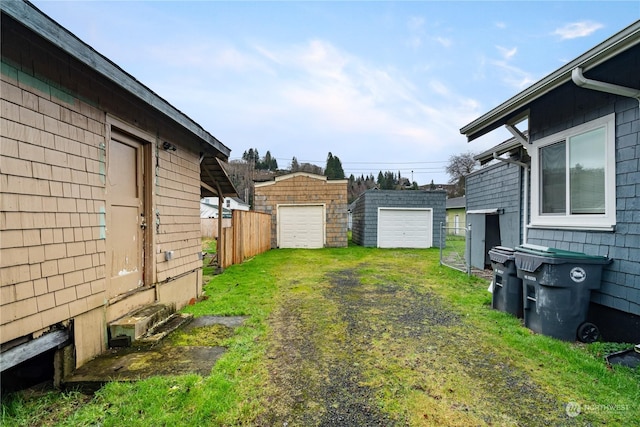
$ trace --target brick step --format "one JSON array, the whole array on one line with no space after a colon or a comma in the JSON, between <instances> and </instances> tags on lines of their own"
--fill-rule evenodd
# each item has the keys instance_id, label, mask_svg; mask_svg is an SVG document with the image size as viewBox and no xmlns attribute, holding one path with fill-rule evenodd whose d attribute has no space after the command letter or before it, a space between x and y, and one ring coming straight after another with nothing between
<instances>
[{"instance_id":1,"label":"brick step","mask_svg":"<svg viewBox=\"0 0 640 427\"><path fill-rule=\"evenodd\" d=\"M110 339L110 346L127 346L137 341L147 334L153 327L163 322L173 314L175 313L175 307L162 304L152 304L140 308L108 324Z\"/></svg>"}]
</instances>

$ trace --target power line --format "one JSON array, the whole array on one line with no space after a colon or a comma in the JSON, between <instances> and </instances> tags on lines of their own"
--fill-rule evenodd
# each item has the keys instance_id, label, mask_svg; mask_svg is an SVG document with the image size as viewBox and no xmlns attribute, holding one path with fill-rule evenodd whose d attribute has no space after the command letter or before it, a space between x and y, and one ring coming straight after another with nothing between
<instances>
[{"instance_id":1,"label":"power line","mask_svg":"<svg viewBox=\"0 0 640 427\"><path fill-rule=\"evenodd\" d=\"M446 161L435 161L413 162L387 162L389 161L375 162L341 161L342 165L350 164L373 165L404 165L437 164L444 164L449 162L445 160ZM299 162L312 163L323 163L327 160L317 160L299 159L295 159ZM286 161L290 161L293 159L284 158L280 158L272 157L272 159ZM242 157L235 157L233 158L229 158L229 160L243 160Z\"/></svg>"}]
</instances>

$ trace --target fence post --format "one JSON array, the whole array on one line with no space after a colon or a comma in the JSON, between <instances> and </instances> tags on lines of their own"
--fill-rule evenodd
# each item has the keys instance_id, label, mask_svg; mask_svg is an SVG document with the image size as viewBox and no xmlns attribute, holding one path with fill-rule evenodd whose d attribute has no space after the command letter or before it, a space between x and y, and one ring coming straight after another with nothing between
<instances>
[{"instance_id":1,"label":"fence post","mask_svg":"<svg viewBox=\"0 0 640 427\"><path fill-rule=\"evenodd\" d=\"M442 222L440 222L440 233L439 238L440 242L439 249L440 254L439 261L440 265L442 265L443 249L443 231L444 223Z\"/></svg>"},{"instance_id":2,"label":"fence post","mask_svg":"<svg viewBox=\"0 0 640 427\"><path fill-rule=\"evenodd\" d=\"M467 273L470 277L471 273L471 245L472 243L471 238L472 232L471 234L471 229L472 225L468 224L466 232L467 233L466 242L465 255L466 259Z\"/></svg>"}]
</instances>

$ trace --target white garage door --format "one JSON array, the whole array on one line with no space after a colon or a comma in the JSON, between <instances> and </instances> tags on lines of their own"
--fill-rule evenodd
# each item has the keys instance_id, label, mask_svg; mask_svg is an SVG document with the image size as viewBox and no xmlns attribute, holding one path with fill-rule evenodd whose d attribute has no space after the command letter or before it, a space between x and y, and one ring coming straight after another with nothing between
<instances>
[{"instance_id":1,"label":"white garage door","mask_svg":"<svg viewBox=\"0 0 640 427\"><path fill-rule=\"evenodd\" d=\"M302 205L298 206L278 206L278 244L280 248L322 248L324 245L324 207L321 205Z\"/></svg>"},{"instance_id":2,"label":"white garage door","mask_svg":"<svg viewBox=\"0 0 640 427\"><path fill-rule=\"evenodd\" d=\"M385 248L428 248L432 246L432 209L383 208L379 208L378 213L378 247Z\"/></svg>"}]
</instances>

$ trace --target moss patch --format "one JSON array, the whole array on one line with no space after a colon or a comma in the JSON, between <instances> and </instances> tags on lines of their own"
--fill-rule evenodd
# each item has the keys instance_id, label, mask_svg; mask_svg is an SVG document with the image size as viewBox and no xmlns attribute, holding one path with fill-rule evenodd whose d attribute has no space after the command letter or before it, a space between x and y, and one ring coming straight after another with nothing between
<instances>
[{"instance_id":1,"label":"moss patch","mask_svg":"<svg viewBox=\"0 0 640 427\"><path fill-rule=\"evenodd\" d=\"M172 344L178 346L224 346L225 341L232 337L234 333L233 329L227 326L219 324L213 324L215 325L193 328L187 331L178 331L172 335L171 340Z\"/></svg>"}]
</instances>

